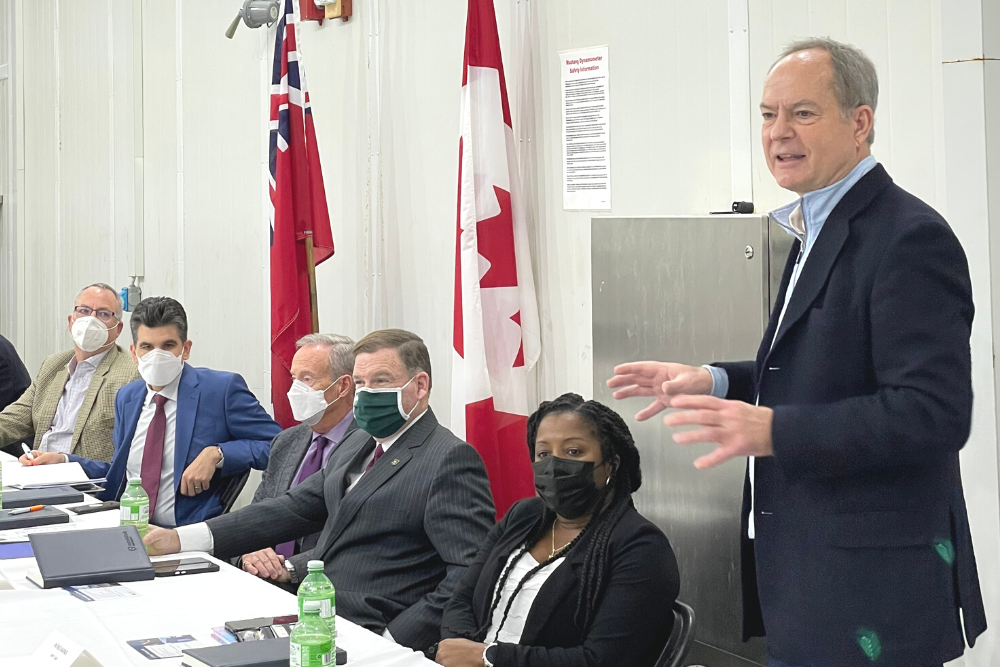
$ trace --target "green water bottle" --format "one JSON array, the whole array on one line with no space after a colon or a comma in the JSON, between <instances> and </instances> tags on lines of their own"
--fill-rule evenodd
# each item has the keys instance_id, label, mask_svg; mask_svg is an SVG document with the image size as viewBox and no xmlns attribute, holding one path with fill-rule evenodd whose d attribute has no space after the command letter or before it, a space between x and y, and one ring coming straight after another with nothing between
<instances>
[{"instance_id":1,"label":"green water bottle","mask_svg":"<svg viewBox=\"0 0 1000 667\"><path fill-rule=\"evenodd\" d=\"M148 522L150 513L149 498L142 486L140 478L130 478L127 487L120 500L120 526L135 525L141 537L145 537L148 531Z\"/></svg>"},{"instance_id":2,"label":"green water bottle","mask_svg":"<svg viewBox=\"0 0 1000 667\"><path fill-rule=\"evenodd\" d=\"M328 625L331 635L336 636L335 621L336 610L335 605L335 590L333 584L324 572L324 562L320 560L309 560L308 565L308 574L299 586L297 593L300 618L304 611L304 603L308 601L317 601L321 604L319 615Z\"/></svg>"},{"instance_id":3,"label":"green water bottle","mask_svg":"<svg viewBox=\"0 0 1000 667\"><path fill-rule=\"evenodd\" d=\"M290 634L290 667L326 667L334 664L335 648L331 631L319 614L324 603L318 600L306 600L304 604L299 620Z\"/></svg>"}]
</instances>

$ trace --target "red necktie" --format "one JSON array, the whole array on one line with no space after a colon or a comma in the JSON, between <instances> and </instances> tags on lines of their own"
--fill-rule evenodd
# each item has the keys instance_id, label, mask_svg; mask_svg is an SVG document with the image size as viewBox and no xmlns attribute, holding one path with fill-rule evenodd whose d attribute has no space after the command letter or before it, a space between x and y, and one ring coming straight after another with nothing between
<instances>
[{"instance_id":1,"label":"red necktie","mask_svg":"<svg viewBox=\"0 0 1000 667\"><path fill-rule=\"evenodd\" d=\"M149 498L149 515L151 520L156 504L160 485L164 444L166 425L166 418L164 406L167 398L160 394L155 394L153 398L155 405L155 412L147 431L143 453L141 468L141 483Z\"/></svg>"},{"instance_id":2,"label":"red necktie","mask_svg":"<svg viewBox=\"0 0 1000 667\"><path fill-rule=\"evenodd\" d=\"M384 453L384 451L381 443L379 443L374 451L374 455L372 459L367 465L365 469L365 473L367 473Z\"/></svg>"}]
</instances>

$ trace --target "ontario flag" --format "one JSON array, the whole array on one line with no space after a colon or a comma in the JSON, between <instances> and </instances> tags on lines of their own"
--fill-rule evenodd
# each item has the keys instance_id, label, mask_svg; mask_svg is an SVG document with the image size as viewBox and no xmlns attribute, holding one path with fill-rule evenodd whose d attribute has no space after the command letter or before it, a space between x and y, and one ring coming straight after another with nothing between
<instances>
[{"instance_id":1,"label":"ontario flag","mask_svg":"<svg viewBox=\"0 0 1000 667\"><path fill-rule=\"evenodd\" d=\"M276 31L270 101L269 150L270 202L271 382L271 396L276 420L285 428L294 424L286 394L291 385L290 367L297 339L312 332L312 316L305 239L311 233L314 246L314 260L317 265L333 255L334 248L310 101L306 86L305 73L297 47L294 0L282 0L283 10Z\"/></svg>"},{"instance_id":2,"label":"ontario flag","mask_svg":"<svg viewBox=\"0 0 1000 667\"><path fill-rule=\"evenodd\" d=\"M485 462L499 519L516 500L534 495L533 475L526 441L528 372L538 359L540 347L538 319L525 218L523 213L515 147L493 0L469 0L462 92L454 314L454 357L452 385L452 430L476 448Z\"/></svg>"}]
</instances>

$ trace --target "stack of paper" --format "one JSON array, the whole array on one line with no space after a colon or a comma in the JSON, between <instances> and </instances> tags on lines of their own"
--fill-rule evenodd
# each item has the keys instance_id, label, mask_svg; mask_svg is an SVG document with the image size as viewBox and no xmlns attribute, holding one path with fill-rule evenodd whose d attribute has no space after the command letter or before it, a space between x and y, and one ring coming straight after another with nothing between
<instances>
[{"instance_id":1,"label":"stack of paper","mask_svg":"<svg viewBox=\"0 0 1000 667\"><path fill-rule=\"evenodd\" d=\"M70 462L58 464L31 466L23 466L4 471L3 485L21 489L38 488L96 482L104 480L90 480L78 462Z\"/></svg>"}]
</instances>

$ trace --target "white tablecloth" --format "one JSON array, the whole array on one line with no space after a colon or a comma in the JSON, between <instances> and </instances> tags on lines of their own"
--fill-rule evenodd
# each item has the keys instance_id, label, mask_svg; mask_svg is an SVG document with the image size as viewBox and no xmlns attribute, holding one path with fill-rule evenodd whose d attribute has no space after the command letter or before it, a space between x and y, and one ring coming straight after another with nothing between
<instances>
[{"instance_id":1,"label":"white tablecloth","mask_svg":"<svg viewBox=\"0 0 1000 667\"><path fill-rule=\"evenodd\" d=\"M84 602L63 589L40 590L25 578L26 572L36 566L33 558L0 560L0 579L6 580L15 590L0 590L0 666L15 667L31 665L29 657L54 629L60 631L89 651L103 666L142 665L149 667L173 667L181 665L181 658L149 660L127 644L128 640L186 635L211 643L212 628L223 626L226 621L297 613L296 597L275 586L220 561L220 572L125 583L125 587L139 594L135 597ZM337 645L348 652L348 664L354 667L427 667L432 664L422 656L338 617L337 622ZM66 530L118 525L118 512L110 511L81 516L70 513L72 523L62 526ZM177 555L152 559L175 559Z\"/></svg>"}]
</instances>

